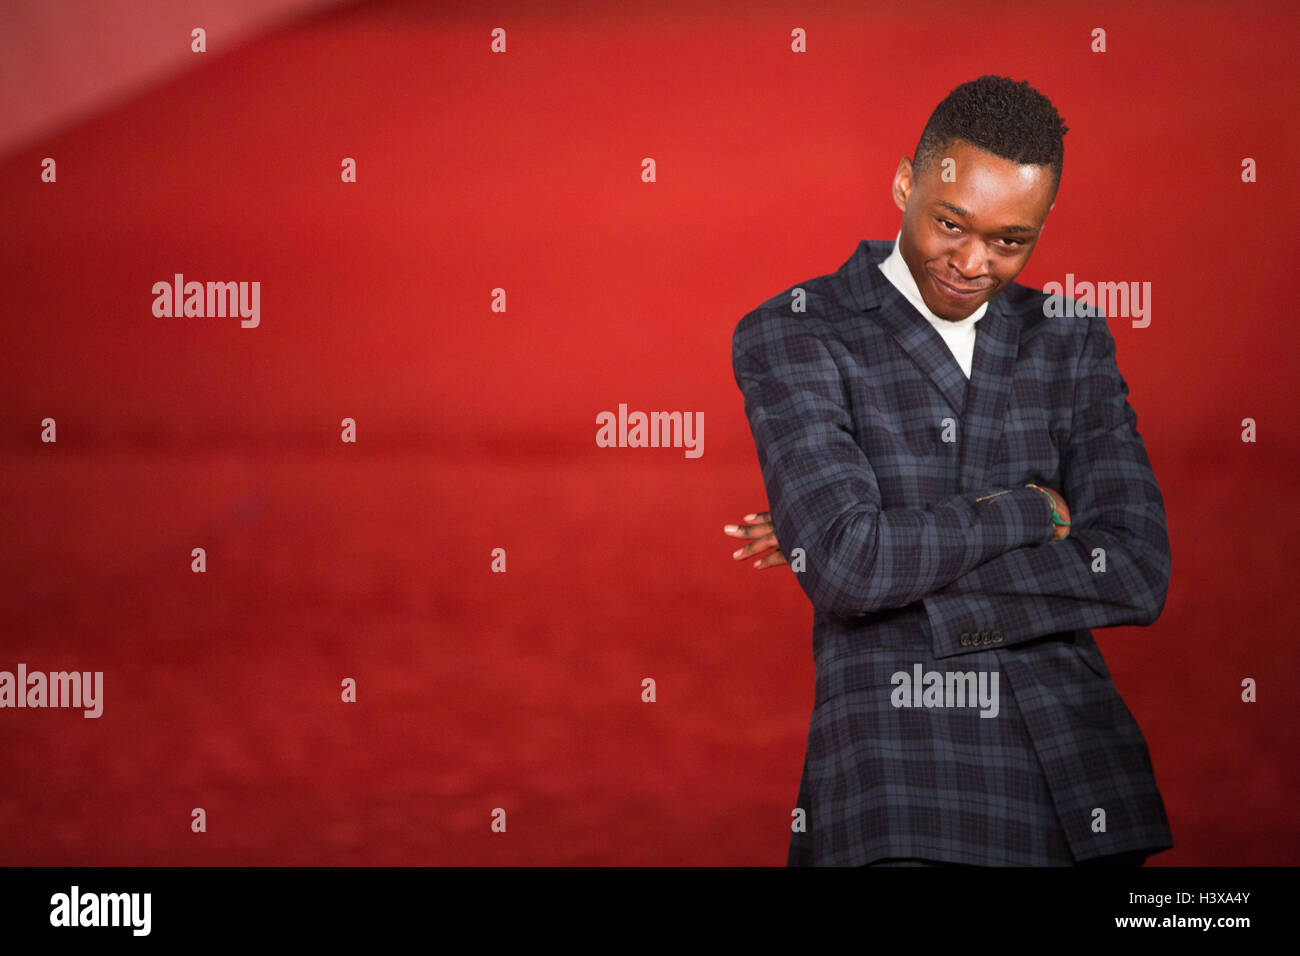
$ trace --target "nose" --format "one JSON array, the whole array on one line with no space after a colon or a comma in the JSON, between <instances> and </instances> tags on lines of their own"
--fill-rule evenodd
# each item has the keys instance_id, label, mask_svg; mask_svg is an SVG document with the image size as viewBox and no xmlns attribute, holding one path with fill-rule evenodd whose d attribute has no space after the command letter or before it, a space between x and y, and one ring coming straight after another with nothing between
<instances>
[{"instance_id":1,"label":"nose","mask_svg":"<svg viewBox=\"0 0 1300 956\"><path fill-rule=\"evenodd\" d=\"M949 266L967 280L977 278L984 274L987 255L983 242L967 234L953 250L949 258Z\"/></svg>"}]
</instances>

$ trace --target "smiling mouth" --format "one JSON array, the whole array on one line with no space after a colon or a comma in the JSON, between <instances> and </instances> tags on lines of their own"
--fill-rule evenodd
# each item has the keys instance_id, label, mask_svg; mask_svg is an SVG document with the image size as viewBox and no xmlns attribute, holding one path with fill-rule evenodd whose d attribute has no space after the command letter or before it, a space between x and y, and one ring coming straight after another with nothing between
<instances>
[{"instance_id":1,"label":"smiling mouth","mask_svg":"<svg viewBox=\"0 0 1300 956\"><path fill-rule=\"evenodd\" d=\"M957 297L967 298L988 291L988 288L976 287L966 288L952 285L931 274L932 279L939 286L941 290L946 292L950 295Z\"/></svg>"}]
</instances>

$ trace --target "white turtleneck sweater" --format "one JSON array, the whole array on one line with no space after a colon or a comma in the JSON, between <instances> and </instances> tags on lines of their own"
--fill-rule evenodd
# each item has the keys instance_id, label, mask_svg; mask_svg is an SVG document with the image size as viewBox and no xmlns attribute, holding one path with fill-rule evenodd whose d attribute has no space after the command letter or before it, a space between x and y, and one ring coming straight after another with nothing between
<instances>
[{"instance_id":1,"label":"white turtleneck sweater","mask_svg":"<svg viewBox=\"0 0 1300 956\"><path fill-rule=\"evenodd\" d=\"M879 266L883 274L939 333L946 343L968 380L971 374L977 323L987 310L987 302L983 303L969 317L956 321L944 319L931 312L925 304L915 280L900 252L899 243L901 236L901 229L891 253Z\"/></svg>"}]
</instances>

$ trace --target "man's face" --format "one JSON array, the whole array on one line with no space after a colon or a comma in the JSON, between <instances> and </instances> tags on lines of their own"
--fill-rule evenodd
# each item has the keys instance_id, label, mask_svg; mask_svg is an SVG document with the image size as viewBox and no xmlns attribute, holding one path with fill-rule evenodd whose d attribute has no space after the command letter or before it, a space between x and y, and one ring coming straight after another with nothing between
<instances>
[{"instance_id":1,"label":"man's face","mask_svg":"<svg viewBox=\"0 0 1300 956\"><path fill-rule=\"evenodd\" d=\"M1026 165L1003 159L961 140L955 140L918 173L906 157L900 163L893 185L894 200L903 212L900 249L928 309L943 319L956 320L965 318L1008 286L1028 262L1053 203L1051 167Z\"/></svg>"}]
</instances>

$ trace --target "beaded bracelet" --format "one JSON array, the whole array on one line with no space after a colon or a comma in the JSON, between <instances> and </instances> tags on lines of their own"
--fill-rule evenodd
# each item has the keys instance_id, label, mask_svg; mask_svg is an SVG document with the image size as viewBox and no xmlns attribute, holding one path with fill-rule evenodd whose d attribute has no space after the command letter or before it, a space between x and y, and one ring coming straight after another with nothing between
<instances>
[{"instance_id":1,"label":"beaded bracelet","mask_svg":"<svg viewBox=\"0 0 1300 956\"><path fill-rule=\"evenodd\" d=\"M1062 520L1057 510L1055 500L1051 494L1043 488L1033 483L1028 483L1023 487L1035 489L1047 497L1052 506L1052 520L1054 526L1069 527L1071 523ZM1010 493L1010 489L1006 489L974 499L977 503L1005 494Z\"/></svg>"},{"instance_id":2,"label":"beaded bracelet","mask_svg":"<svg viewBox=\"0 0 1300 956\"><path fill-rule=\"evenodd\" d=\"M1032 488L1038 491L1048 498L1052 506L1052 521L1055 526L1065 527L1069 527L1072 523L1062 520L1057 510L1055 499L1052 494L1045 489L1038 485L1033 483L1027 483L1023 487Z\"/></svg>"}]
</instances>

